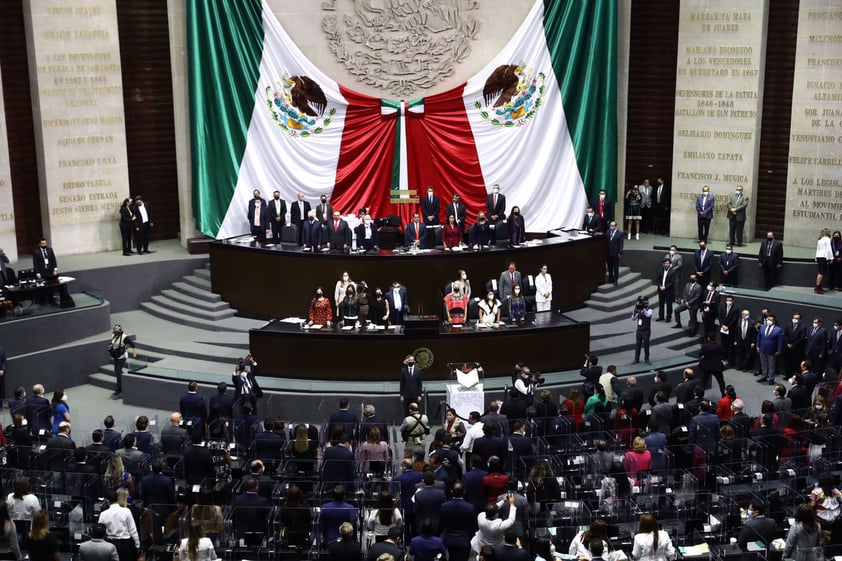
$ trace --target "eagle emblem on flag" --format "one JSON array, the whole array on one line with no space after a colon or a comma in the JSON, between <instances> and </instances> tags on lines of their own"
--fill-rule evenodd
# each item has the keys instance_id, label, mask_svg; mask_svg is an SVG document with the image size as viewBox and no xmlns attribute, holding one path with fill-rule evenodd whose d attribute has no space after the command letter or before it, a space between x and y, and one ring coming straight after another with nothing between
<instances>
[{"instance_id":1,"label":"eagle emblem on flag","mask_svg":"<svg viewBox=\"0 0 842 561\"><path fill-rule=\"evenodd\" d=\"M331 124L331 119L336 113L336 108L330 108L325 117L325 112L327 108L327 99L321 87L312 79L307 76L291 76L285 73L277 88L270 86L265 87L266 105L275 123L284 131L293 136L306 137L315 134L319 134Z\"/></svg>"},{"instance_id":2,"label":"eagle emblem on flag","mask_svg":"<svg viewBox=\"0 0 842 561\"><path fill-rule=\"evenodd\" d=\"M494 126L500 126L511 127L524 125L535 116L542 102L542 98L545 90L545 75L541 72L536 72L522 63L518 64L499 65L487 78L483 90L483 97L482 102L478 100L474 103L474 107L479 111L482 118L488 121Z\"/></svg>"}]
</instances>

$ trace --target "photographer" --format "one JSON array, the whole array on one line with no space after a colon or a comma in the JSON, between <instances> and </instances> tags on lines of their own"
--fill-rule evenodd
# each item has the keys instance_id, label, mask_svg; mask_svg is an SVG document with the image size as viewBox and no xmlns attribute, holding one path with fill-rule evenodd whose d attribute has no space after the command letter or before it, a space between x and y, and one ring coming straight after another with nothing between
<instances>
[{"instance_id":1,"label":"photographer","mask_svg":"<svg viewBox=\"0 0 842 561\"><path fill-rule=\"evenodd\" d=\"M118 324L113 327L112 337L107 350L112 358L114 365L114 372L116 380L116 387L114 395L119 396L122 391L122 372L128 358L128 348L131 347L133 359L137 359L137 352L135 344L129 336L125 334L121 325Z\"/></svg>"},{"instance_id":2,"label":"photographer","mask_svg":"<svg viewBox=\"0 0 842 561\"><path fill-rule=\"evenodd\" d=\"M537 373L532 374L528 366L521 366L518 372L518 376L514 383L514 388L526 402L527 406L532 406L534 399L534 391L537 386L545 381L544 378Z\"/></svg>"},{"instance_id":3,"label":"photographer","mask_svg":"<svg viewBox=\"0 0 842 561\"><path fill-rule=\"evenodd\" d=\"M594 393L594 386L598 381L602 374L603 370L601 366L598 366L598 356L591 354L586 354L585 357L586 360L583 367L580 371L580 375L585 378L582 388L582 394L586 400L588 398Z\"/></svg>"},{"instance_id":4,"label":"photographer","mask_svg":"<svg viewBox=\"0 0 842 561\"><path fill-rule=\"evenodd\" d=\"M635 305L631 319L635 321L637 326L636 335L635 356L632 364L638 364L640 360L641 347L643 346L645 362L647 365L651 364L650 357L651 321L653 313L649 306L649 302L647 298L643 297L639 297Z\"/></svg>"},{"instance_id":5,"label":"photographer","mask_svg":"<svg viewBox=\"0 0 842 561\"><path fill-rule=\"evenodd\" d=\"M257 373L257 363L250 353L246 357L239 360L232 375L232 383L235 388L235 415L239 413L247 400L251 405L253 414L257 415L256 401L264 395L256 379Z\"/></svg>"}]
</instances>

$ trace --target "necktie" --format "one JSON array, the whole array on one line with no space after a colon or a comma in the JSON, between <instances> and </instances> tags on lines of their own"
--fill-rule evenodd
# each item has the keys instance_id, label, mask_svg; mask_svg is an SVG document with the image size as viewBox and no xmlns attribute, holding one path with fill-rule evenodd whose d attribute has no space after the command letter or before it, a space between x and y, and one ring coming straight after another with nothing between
<instances>
[{"instance_id":1,"label":"necktie","mask_svg":"<svg viewBox=\"0 0 842 561\"><path fill-rule=\"evenodd\" d=\"M496 209L497 203L497 195L495 194L493 198L493 205L494 209Z\"/></svg>"},{"instance_id":2,"label":"necktie","mask_svg":"<svg viewBox=\"0 0 842 561\"><path fill-rule=\"evenodd\" d=\"M659 186L657 193L657 202L660 202L661 198L663 186Z\"/></svg>"},{"instance_id":3,"label":"necktie","mask_svg":"<svg viewBox=\"0 0 842 561\"><path fill-rule=\"evenodd\" d=\"M409 370L409 374L410 378L412 378L414 373L414 367L412 366L410 366Z\"/></svg>"},{"instance_id":4,"label":"necktie","mask_svg":"<svg viewBox=\"0 0 842 561\"><path fill-rule=\"evenodd\" d=\"M767 327L765 336L768 337L771 335L772 327L771 325Z\"/></svg>"},{"instance_id":5,"label":"necktie","mask_svg":"<svg viewBox=\"0 0 842 561\"><path fill-rule=\"evenodd\" d=\"M797 324L793 323L792 326L793 333L796 329Z\"/></svg>"},{"instance_id":6,"label":"necktie","mask_svg":"<svg viewBox=\"0 0 842 561\"><path fill-rule=\"evenodd\" d=\"M817 327L814 327L811 333L811 337L815 335L817 331Z\"/></svg>"},{"instance_id":7,"label":"necktie","mask_svg":"<svg viewBox=\"0 0 842 561\"><path fill-rule=\"evenodd\" d=\"M247 375L243 374L243 394L245 395L249 395L251 390L250 382L249 381Z\"/></svg>"},{"instance_id":8,"label":"necktie","mask_svg":"<svg viewBox=\"0 0 842 561\"><path fill-rule=\"evenodd\" d=\"M771 256L771 254L773 246L774 241L772 240L773 241L769 241L767 245L767 256Z\"/></svg>"},{"instance_id":9,"label":"necktie","mask_svg":"<svg viewBox=\"0 0 842 561\"><path fill-rule=\"evenodd\" d=\"M335 220L334 227L334 228L335 233L338 229L338 223L340 222L336 221Z\"/></svg>"},{"instance_id":10,"label":"necktie","mask_svg":"<svg viewBox=\"0 0 842 561\"><path fill-rule=\"evenodd\" d=\"M416 224L414 225L415 233L415 239L417 243L420 239L420 233L419 229L418 224Z\"/></svg>"},{"instance_id":11,"label":"necktie","mask_svg":"<svg viewBox=\"0 0 842 561\"><path fill-rule=\"evenodd\" d=\"M706 303L710 303L712 299L712 297L714 293L711 291L709 291L707 295L706 302Z\"/></svg>"},{"instance_id":12,"label":"necktie","mask_svg":"<svg viewBox=\"0 0 842 561\"><path fill-rule=\"evenodd\" d=\"M744 340L747 336L748 319L744 317L742 324L742 336Z\"/></svg>"},{"instance_id":13,"label":"necktie","mask_svg":"<svg viewBox=\"0 0 842 561\"><path fill-rule=\"evenodd\" d=\"M726 306L726 315L730 314L731 306L732 305L728 304Z\"/></svg>"},{"instance_id":14,"label":"necktie","mask_svg":"<svg viewBox=\"0 0 842 561\"><path fill-rule=\"evenodd\" d=\"M515 279L513 271L511 274L511 281L513 287L515 283Z\"/></svg>"},{"instance_id":15,"label":"necktie","mask_svg":"<svg viewBox=\"0 0 842 561\"><path fill-rule=\"evenodd\" d=\"M46 248L42 248L42 253L43 257L46 261L47 258L47 255Z\"/></svg>"},{"instance_id":16,"label":"necktie","mask_svg":"<svg viewBox=\"0 0 842 561\"><path fill-rule=\"evenodd\" d=\"M259 227L260 223L260 217L259 202L257 201L255 202L254 215L254 225Z\"/></svg>"}]
</instances>

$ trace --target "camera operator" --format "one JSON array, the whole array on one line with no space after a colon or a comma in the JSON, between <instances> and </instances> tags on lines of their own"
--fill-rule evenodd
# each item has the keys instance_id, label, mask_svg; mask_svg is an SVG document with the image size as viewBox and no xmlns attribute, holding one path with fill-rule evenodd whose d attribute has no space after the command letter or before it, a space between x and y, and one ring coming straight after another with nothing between
<instances>
[{"instance_id":1,"label":"camera operator","mask_svg":"<svg viewBox=\"0 0 842 561\"><path fill-rule=\"evenodd\" d=\"M531 406L533 404L534 396L534 390L539 384L544 383L545 379L537 373L532 374L528 366L521 366L518 372L518 376L514 383L514 387L517 392L521 394L522 399L526 401L527 406Z\"/></svg>"},{"instance_id":2,"label":"camera operator","mask_svg":"<svg viewBox=\"0 0 842 561\"><path fill-rule=\"evenodd\" d=\"M637 322L636 335L635 356L632 364L638 364L640 361L641 346L644 350L644 356L646 365L651 364L650 357L651 321L653 313L649 306L649 302L647 298L643 297L639 297L636 302L631 319Z\"/></svg>"},{"instance_id":3,"label":"camera operator","mask_svg":"<svg viewBox=\"0 0 842 561\"><path fill-rule=\"evenodd\" d=\"M586 399L594 394L594 388L602 374L603 370L601 366L598 366L598 359L597 355L590 354L586 354L584 365L579 374L585 378L585 382L583 383L581 392L584 398Z\"/></svg>"},{"instance_id":4,"label":"camera operator","mask_svg":"<svg viewBox=\"0 0 842 561\"><path fill-rule=\"evenodd\" d=\"M263 394L256 377L257 376L258 366L252 355L248 354L245 358L241 358L238 362L232 375L232 383L235 388L235 412L240 412L245 402L249 402L252 407L253 414L257 415L257 399L262 398Z\"/></svg>"}]
</instances>

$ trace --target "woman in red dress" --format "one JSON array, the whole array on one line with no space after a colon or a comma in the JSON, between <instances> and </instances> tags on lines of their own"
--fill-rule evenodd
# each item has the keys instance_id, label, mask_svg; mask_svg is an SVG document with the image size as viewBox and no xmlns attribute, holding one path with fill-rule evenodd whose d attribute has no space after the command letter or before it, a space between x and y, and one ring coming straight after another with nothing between
<instances>
[{"instance_id":1,"label":"woman in red dress","mask_svg":"<svg viewBox=\"0 0 842 561\"><path fill-rule=\"evenodd\" d=\"M448 222L444 225L442 233L442 240L445 249L450 249L461 244L462 240L462 233L456 221L455 216L452 214L448 216Z\"/></svg>"},{"instance_id":2,"label":"woman in red dress","mask_svg":"<svg viewBox=\"0 0 842 561\"><path fill-rule=\"evenodd\" d=\"M309 325L319 325L330 326L333 319L332 305L329 299L324 296L322 287L318 287L315 296L311 301L309 309Z\"/></svg>"}]
</instances>

